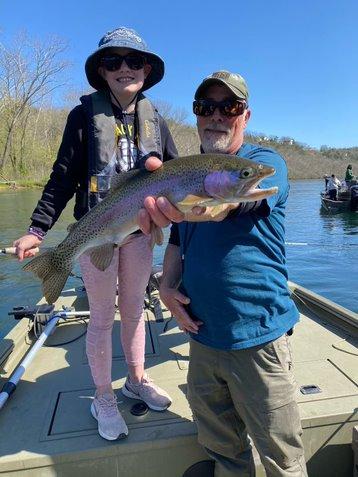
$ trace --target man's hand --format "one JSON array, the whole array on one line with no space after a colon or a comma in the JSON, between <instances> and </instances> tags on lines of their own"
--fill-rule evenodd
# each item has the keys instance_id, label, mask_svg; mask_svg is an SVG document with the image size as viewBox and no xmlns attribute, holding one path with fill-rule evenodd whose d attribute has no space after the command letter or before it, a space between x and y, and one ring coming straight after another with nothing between
<instances>
[{"instance_id":1,"label":"man's hand","mask_svg":"<svg viewBox=\"0 0 358 477\"><path fill-rule=\"evenodd\" d=\"M224 204L220 204L216 206L208 207L194 207L190 213L185 213L185 220L192 222L214 221L217 222L224 220L227 216L231 210L235 209L240 205L237 203L226 203Z\"/></svg>"},{"instance_id":2,"label":"man's hand","mask_svg":"<svg viewBox=\"0 0 358 477\"><path fill-rule=\"evenodd\" d=\"M162 301L175 318L178 323L179 329L185 332L189 332L197 334L200 326L204 323L200 321L195 321L190 317L185 309L185 305L187 305L190 303L190 299L177 290L177 289L161 286L159 291L160 297Z\"/></svg>"}]
</instances>

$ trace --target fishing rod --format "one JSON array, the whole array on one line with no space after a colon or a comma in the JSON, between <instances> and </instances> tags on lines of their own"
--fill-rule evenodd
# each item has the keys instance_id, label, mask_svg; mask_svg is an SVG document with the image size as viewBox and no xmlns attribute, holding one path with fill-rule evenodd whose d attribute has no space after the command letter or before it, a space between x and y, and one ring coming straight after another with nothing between
<instances>
[{"instance_id":1,"label":"fishing rod","mask_svg":"<svg viewBox=\"0 0 358 477\"><path fill-rule=\"evenodd\" d=\"M16 251L16 247L7 247L0 249L0 255L17 255ZM41 250L37 247L33 248L30 250L35 253L37 253Z\"/></svg>"},{"instance_id":2,"label":"fishing rod","mask_svg":"<svg viewBox=\"0 0 358 477\"><path fill-rule=\"evenodd\" d=\"M284 245L291 246L307 246L320 247L339 248L358 247L358 244L352 243L338 245L336 244L327 244L310 242L290 242L286 241ZM2 249L0 249L0 255L16 255L16 248L14 247L6 247ZM37 247L30 249L36 254L41 250ZM43 247L42 246L41 251L45 251L48 247Z\"/></svg>"},{"instance_id":3,"label":"fishing rod","mask_svg":"<svg viewBox=\"0 0 358 477\"><path fill-rule=\"evenodd\" d=\"M0 392L0 410L1 410L10 396L14 393L21 378L33 360L39 350L43 345L47 339L53 332L56 325L60 319L66 319L70 317L85 317L90 315L90 311L83 311L79 312L71 311L63 311L46 313L46 311L53 310L53 305L45 305L46 309L43 309L43 315L46 319L47 323L38 339L32 347L27 355L15 370L13 374L3 386ZM14 317L18 319L24 317L32 317L22 311L22 316L16 308L11 314L14 314ZM40 314L38 309L37 314Z\"/></svg>"}]
</instances>

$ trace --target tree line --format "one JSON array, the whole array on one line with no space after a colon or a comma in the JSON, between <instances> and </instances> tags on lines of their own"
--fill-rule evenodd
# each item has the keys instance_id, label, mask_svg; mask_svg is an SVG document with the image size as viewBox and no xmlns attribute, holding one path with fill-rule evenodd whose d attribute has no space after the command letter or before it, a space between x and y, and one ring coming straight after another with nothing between
<instances>
[{"instance_id":1,"label":"tree line","mask_svg":"<svg viewBox=\"0 0 358 477\"><path fill-rule=\"evenodd\" d=\"M63 57L67 46L60 38L50 38L43 42L35 41L23 33L18 35L10 46L0 44L0 181L14 180L23 185L28 183L42 185L47 179L56 156L70 107L56 108L52 104L54 92L65 85L65 75L70 63ZM320 178L325 174L343 175L348 163L358 164L358 147L339 149L322 146L319 151L288 137L267 136L261 133L247 132L246 141L274 148L286 158L290 179ZM188 123L185 110L176 109L166 102L158 102L156 106L168 124L180 155L199 153L199 139L195 127Z\"/></svg>"}]
</instances>

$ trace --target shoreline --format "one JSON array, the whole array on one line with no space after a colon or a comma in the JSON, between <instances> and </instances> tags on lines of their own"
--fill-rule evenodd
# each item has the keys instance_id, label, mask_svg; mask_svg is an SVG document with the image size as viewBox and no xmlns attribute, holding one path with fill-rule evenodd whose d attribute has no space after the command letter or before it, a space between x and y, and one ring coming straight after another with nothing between
<instances>
[{"instance_id":1,"label":"shoreline","mask_svg":"<svg viewBox=\"0 0 358 477\"><path fill-rule=\"evenodd\" d=\"M14 186L12 185L0 184L0 193L3 192L8 192L9 190L13 191L31 189L41 189L45 186L47 181L44 181L43 185L37 182L26 181L24 185L23 183L14 181L17 184ZM290 183L291 182L295 181L320 180L324 181L323 178L319 177L314 177L312 178L289 178Z\"/></svg>"}]
</instances>

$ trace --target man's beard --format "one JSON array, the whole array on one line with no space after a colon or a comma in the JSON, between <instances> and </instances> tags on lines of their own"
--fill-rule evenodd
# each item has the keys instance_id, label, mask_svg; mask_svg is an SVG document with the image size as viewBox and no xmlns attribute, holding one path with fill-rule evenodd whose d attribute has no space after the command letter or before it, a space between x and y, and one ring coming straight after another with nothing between
<instances>
[{"instance_id":1,"label":"man's beard","mask_svg":"<svg viewBox=\"0 0 358 477\"><path fill-rule=\"evenodd\" d=\"M228 149L232 141L233 132L229 129L224 130L214 127L216 126L211 126L210 129L224 132L220 136L213 132L205 130L201 137L201 144L203 149L205 153L225 153Z\"/></svg>"}]
</instances>

